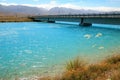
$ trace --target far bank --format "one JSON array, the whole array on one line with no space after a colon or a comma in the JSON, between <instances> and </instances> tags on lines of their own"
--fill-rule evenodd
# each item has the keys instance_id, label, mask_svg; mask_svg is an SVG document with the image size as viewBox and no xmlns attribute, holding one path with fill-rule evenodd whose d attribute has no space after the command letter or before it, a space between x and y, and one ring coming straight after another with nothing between
<instances>
[{"instance_id":1,"label":"far bank","mask_svg":"<svg viewBox=\"0 0 120 80\"><path fill-rule=\"evenodd\" d=\"M33 20L31 18L27 17L21 17L17 16L19 17L15 16L0 16L0 22L32 22Z\"/></svg>"}]
</instances>

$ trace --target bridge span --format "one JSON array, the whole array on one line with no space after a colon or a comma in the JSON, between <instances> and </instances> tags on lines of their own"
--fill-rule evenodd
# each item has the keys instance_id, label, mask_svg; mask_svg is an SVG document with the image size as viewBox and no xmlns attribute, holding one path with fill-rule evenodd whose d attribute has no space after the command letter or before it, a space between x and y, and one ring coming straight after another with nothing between
<instances>
[{"instance_id":1,"label":"bridge span","mask_svg":"<svg viewBox=\"0 0 120 80\"><path fill-rule=\"evenodd\" d=\"M34 21L41 22L42 21L51 23L55 23L55 21L67 21L70 22L68 21L73 22L80 22L80 25L85 26L90 26L94 23L95 24L107 24L120 25L120 14L78 14L76 15L47 15L35 16L31 17Z\"/></svg>"}]
</instances>

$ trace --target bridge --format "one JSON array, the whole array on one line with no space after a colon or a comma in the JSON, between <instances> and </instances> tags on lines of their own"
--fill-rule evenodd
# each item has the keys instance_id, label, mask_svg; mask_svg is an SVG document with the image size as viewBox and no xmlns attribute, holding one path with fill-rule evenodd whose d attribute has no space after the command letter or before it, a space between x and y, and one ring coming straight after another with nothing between
<instances>
[{"instance_id":1,"label":"bridge","mask_svg":"<svg viewBox=\"0 0 120 80\"><path fill-rule=\"evenodd\" d=\"M68 21L73 22L80 22L80 25L85 26L90 26L94 23L95 24L107 24L120 25L120 14L114 14L116 13L112 14L79 14L75 15L77 14L73 15L46 15L36 16L30 17L34 20L32 21L42 22L40 21L44 22L55 23L55 21L66 21L70 22Z\"/></svg>"}]
</instances>

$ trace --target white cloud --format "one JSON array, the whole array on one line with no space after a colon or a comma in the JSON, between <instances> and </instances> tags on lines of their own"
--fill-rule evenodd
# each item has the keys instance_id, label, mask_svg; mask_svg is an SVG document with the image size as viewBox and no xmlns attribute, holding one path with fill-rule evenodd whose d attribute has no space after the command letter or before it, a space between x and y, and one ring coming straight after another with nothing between
<instances>
[{"instance_id":1,"label":"white cloud","mask_svg":"<svg viewBox=\"0 0 120 80\"><path fill-rule=\"evenodd\" d=\"M69 3L65 4L60 4L56 3L56 0L52 0L47 4L34 5L28 4L20 4L25 6L36 7L45 8L49 10L50 9L54 7L62 7L76 9L83 9L88 10L88 9L100 11L120 11L120 8L118 7L107 7L103 6L97 7L83 7ZM11 5L17 5L19 4L11 3L0 3L0 4L8 6Z\"/></svg>"},{"instance_id":2,"label":"white cloud","mask_svg":"<svg viewBox=\"0 0 120 80\"><path fill-rule=\"evenodd\" d=\"M10 5L19 5L15 3L10 3L0 2L1 5L9 6Z\"/></svg>"},{"instance_id":3,"label":"white cloud","mask_svg":"<svg viewBox=\"0 0 120 80\"><path fill-rule=\"evenodd\" d=\"M47 8L45 9L50 9L54 7L58 7L56 6L60 7L57 5L60 5L56 3L56 0L51 0L49 3L45 4L35 5L38 7Z\"/></svg>"}]
</instances>

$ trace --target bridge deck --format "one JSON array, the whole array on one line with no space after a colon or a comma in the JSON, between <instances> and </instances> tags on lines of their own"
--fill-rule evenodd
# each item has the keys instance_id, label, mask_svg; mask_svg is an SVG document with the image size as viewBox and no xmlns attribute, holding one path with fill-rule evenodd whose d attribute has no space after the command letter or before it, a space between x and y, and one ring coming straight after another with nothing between
<instances>
[{"instance_id":1,"label":"bridge deck","mask_svg":"<svg viewBox=\"0 0 120 80\"><path fill-rule=\"evenodd\" d=\"M36 16L32 17L35 19L33 20L47 21L65 21L80 22L81 24L84 23L90 23L105 24L113 24L120 25L120 14L81 14L77 15L48 15Z\"/></svg>"}]
</instances>

